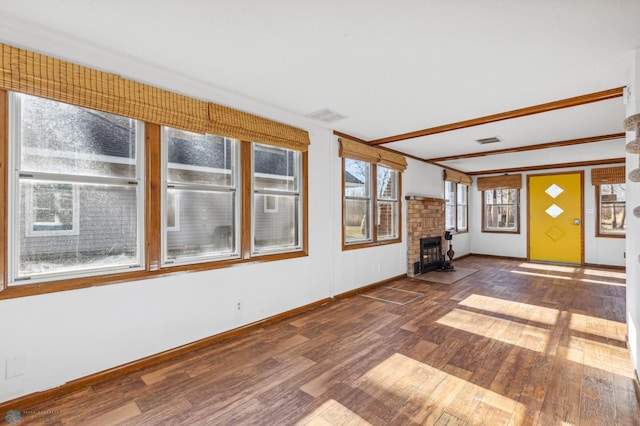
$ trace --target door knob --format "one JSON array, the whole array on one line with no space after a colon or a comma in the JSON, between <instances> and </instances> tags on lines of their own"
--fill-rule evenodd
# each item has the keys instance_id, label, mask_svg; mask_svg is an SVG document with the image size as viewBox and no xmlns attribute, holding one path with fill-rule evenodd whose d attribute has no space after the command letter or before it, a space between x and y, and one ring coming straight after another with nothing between
<instances>
[{"instance_id":1,"label":"door knob","mask_svg":"<svg viewBox=\"0 0 640 426\"><path fill-rule=\"evenodd\" d=\"M580 225L580 219L574 219L573 221L574 225Z\"/></svg>"}]
</instances>

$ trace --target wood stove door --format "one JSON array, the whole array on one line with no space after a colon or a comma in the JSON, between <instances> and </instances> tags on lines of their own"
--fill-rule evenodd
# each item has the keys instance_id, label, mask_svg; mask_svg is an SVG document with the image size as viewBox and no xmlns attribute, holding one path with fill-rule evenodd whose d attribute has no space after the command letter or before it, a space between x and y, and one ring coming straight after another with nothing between
<instances>
[{"instance_id":1,"label":"wood stove door","mask_svg":"<svg viewBox=\"0 0 640 426\"><path fill-rule=\"evenodd\" d=\"M575 172L551 175L528 175L529 213L528 239L529 243L529 260L577 264L583 264L583 211L582 207L583 179L583 172Z\"/></svg>"}]
</instances>

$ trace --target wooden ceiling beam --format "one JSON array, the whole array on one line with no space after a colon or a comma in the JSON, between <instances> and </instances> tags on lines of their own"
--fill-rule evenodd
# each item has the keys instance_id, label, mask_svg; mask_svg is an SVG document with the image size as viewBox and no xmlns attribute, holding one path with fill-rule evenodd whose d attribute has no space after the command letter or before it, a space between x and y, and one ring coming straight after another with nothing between
<instances>
[{"instance_id":1,"label":"wooden ceiling beam","mask_svg":"<svg viewBox=\"0 0 640 426\"><path fill-rule=\"evenodd\" d=\"M434 163L445 161L480 157L503 154L520 152L567 146L606 141L625 138L625 132L619 133L581 138L569 140L552 142L532 145L503 149L472 153L435 158L426 159L427 162Z\"/></svg>"},{"instance_id":2,"label":"wooden ceiling beam","mask_svg":"<svg viewBox=\"0 0 640 426\"><path fill-rule=\"evenodd\" d=\"M543 165L523 167L504 169L487 170L471 172L464 172L465 174L475 176L479 175L508 173L517 172L534 171L539 170L558 169L574 167L582 167L615 164L625 164L625 157L615 158L568 163L549 164Z\"/></svg>"},{"instance_id":3,"label":"wooden ceiling beam","mask_svg":"<svg viewBox=\"0 0 640 426\"><path fill-rule=\"evenodd\" d=\"M375 140L368 142L372 145L378 145L431 135L495 122L505 120L566 108L612 99L623 96L623 92L624 86L602 91L565 99L537 105L482 117L434 127Z\"/></svg>"}]
</instances>

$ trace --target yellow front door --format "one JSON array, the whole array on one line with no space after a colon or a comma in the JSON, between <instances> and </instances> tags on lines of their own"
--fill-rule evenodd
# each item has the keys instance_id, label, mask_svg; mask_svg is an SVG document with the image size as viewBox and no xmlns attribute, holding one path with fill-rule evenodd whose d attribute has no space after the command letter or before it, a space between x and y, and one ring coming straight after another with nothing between
<instances>
[{"instance_id":1,"label":"yellow front door","mask_svg":"<svg viewBox=\"0 0 640 426\"><path fill-rule=\"evenodd\" d=\"M583 238L582 211L583 172L548 175L528 175L529 213L529 259L535 261L543 261L563 263L582 264L583 260L582 242Z\"/></svg>"}]
</instances>

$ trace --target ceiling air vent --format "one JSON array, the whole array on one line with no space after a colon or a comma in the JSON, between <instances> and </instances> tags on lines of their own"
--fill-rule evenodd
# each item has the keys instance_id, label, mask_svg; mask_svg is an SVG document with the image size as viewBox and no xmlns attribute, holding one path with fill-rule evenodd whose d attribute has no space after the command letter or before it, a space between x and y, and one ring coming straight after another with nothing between
<instances>
[{"instance_id":1,"label":"ceiling air vent","mask_svg":"<svg viewBox=\"0 0 640 426\"><path fill-rule=\"evenodd\" d=\"M492 137L474 140L476 142L481 145L494 143L501 142L501 139L498 136Z\"/></svg>"},{"instance_id":2,"label":"ceiling air vent","mask_svg":"<svg viewBox=\"0 0 640 426\"><path fill-rule=\"evenodd\" d=\"M305 115L308 117L325 123L330 123L341 120L347 118L347 117L331 110L326 108L319 110Z\"/></svg>"}]
</instances>

